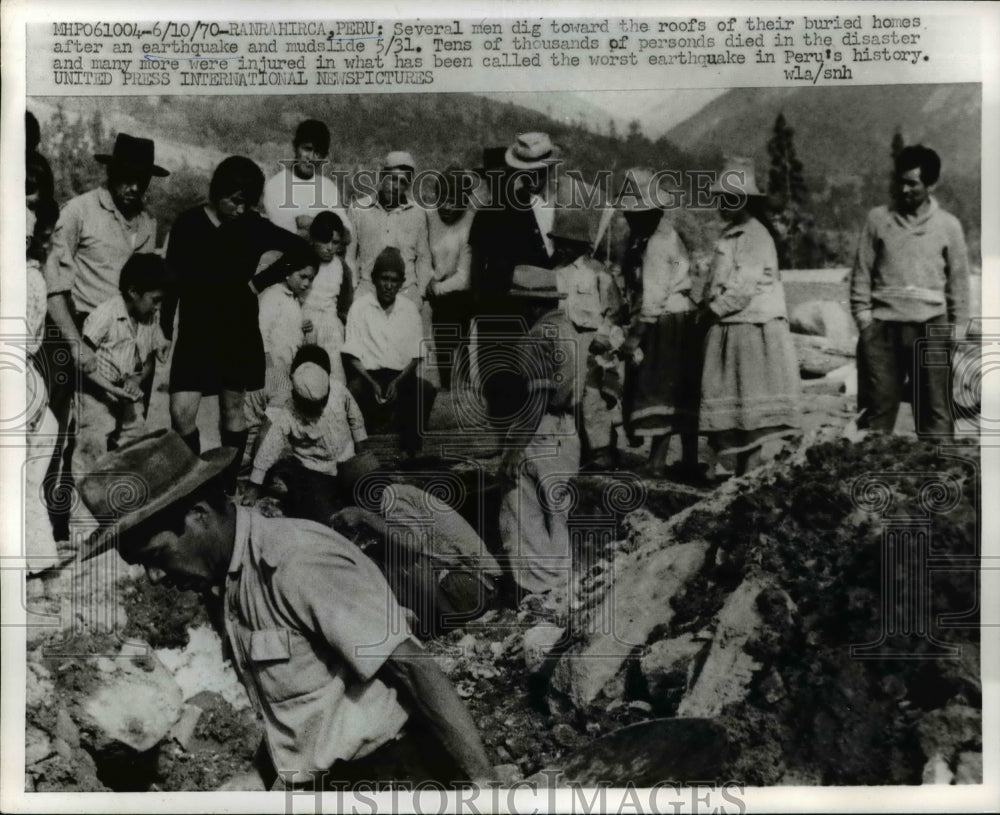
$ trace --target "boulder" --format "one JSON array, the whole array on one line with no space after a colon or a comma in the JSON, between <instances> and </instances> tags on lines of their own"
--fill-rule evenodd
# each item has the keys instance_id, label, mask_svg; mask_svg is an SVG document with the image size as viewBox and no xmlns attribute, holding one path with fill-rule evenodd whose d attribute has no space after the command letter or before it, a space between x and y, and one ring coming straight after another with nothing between
<instances>
[{"instance_id":1,"label":"boulder","mask_svg":"<svg viewBox=\"0 0 1000 815\"><path fill-rule=\"evenodd\" d=\"M747 696L754 673L760 668L760 664L744 650L746 644L763 624L757 608L757 596L768 586L762 579L748 577L730 594L718 615L715 635L700 671L678 707L677 716L712 718L718 716L725 706L742 700Z\"/></svg>"},{"instance_id":2,"label":"boulder","mask_svg":"<svg viewBox=\"0 0 1000 815\"><path fill-rule=\"evenodd\" d=\"M674 708L687 687L692 665L698 654L706 647L704 641L697 640L693 632L686 632L678 637L653 643L646 651L640 661L640 670L645 680L648 694L658 708L663 709Z\"/></svg>"},{"instance_id":3,"label":"boulder","mask_svg":"<svg viewBox=\"0 0 1000 815\"><path fill-rule=\"evenodd\" d=\"M815 379L826 376L832 372L854 362L854 348L844 345L836 345L826 338L810 336L793 333L792 337L796 352L800 373L803 379Z\"/></svg>"},{"instance_id":4,"label":"boulder","mask_svg":"<svg viewBox=\"0 0 1000 815\"><path fill-rule=\"evenodd\" d=\"M130 659L117 659L114 672L97 674L97 682L80 702L80 711L96 734L94 747L99 750L118 743L140 753L149 750L166 736L181 716L183 705L183 695L181 689L161 662L150 652L138 666Z\"/></svg>"},{"instance_id":5,"label":"boulder","mask_svg":"<svg viewBox=\"0 0 1000 815\"><path fill-rule=\"evenodd\" d=\"M855 335L855 331L853 321L847 310L842 304L832 301L812 300L801 303L793 308L789 315L789 322L792 332L797 334L824 337L839 345L845 345L851 343Z\"/></svg>"},{"instance_id":6,"label":"boulder","mask_svg":"<svg viewBox=\"0 0 1000 815\"><path fill-rule=\"evenodd\" d=\"M959 753L955 769L954 784L983 784L983 755L981 751L964 751Z\"/></svg>"},{"instance_id":7,"label":"boulder","mask_svg":"<svg viewBox=\"0 0 1000 815\"><path fill-rule=\"evenodd\" d=\"M674 614L670 601L702 567L710 544L703 540L651 550L643 549L621 556L616 560L613 587L593 610L586 622L588 636L584 643L567 651L556 666L552 680L552 686L563 692L579 707L590 704L606 684L614 677L633 650L644 645L655 626L668 626ZM648 543L663 547L663 538Z\"/></svg>"}]
</instances>

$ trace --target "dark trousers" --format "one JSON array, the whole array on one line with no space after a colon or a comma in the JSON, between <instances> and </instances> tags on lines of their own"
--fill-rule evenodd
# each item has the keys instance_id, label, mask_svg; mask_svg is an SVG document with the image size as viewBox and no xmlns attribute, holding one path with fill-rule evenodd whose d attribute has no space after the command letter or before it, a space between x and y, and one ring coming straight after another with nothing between
<instances>
[{"instance_id":1,"label":"dark trousers","mask_svg":"<svg viewBox=\"0 0 1000 815\"><path fill-rule=\"evenodd\" d=\"M517 315L503 316L486 315L479 318L477 322L476 353L480 384L488 418L494 428L505 431L522 412L527 399L527 389L523 373L518 369L512 356L512 345L523 343L526 332L526 321L519 319Z\"/></svg>"},{"instance_id":2,"label":"dark trousers","mask_svg":"<svg viewBox=\"0 0 1000 815\"><path fill-rule=\"evenodd\" d=\"M866 411L859 422L860 427L889 433L893 431L901 401L907 394L912 406L917 434L922 438L953 438L953 421L951 403L951 340L946 332L947 320L942 316L923 323L897 322L875 320L860 333L857 352L858 380L858 409Z\"/></svg>"},{"instance_id":3,"label":"dark trousers","mask_svg":"<svg viewBox=\"0 0 1000 815\"><path fill-rule=\"evenodd\" d=\"M398 385L396 401L380 404L376 401L374 392L368 380L356 374L349 374L348 387L361 409L367 427L371 432L375 426L392 426L400 435L400 447L409 454L416 454L422 448L422 431L427 425L436 395L436 389L424 379L412 372ZM370 375L384 390L392 380L399 375L400 371L389 369L375 369L368 371Z\"/></svg>"},{"instance_id":4,"label":"dark trousers","mask_svg":"<svg viewBox=\"0 0 1000 815\"><path fill-rule=\"evenodd\" d=\"M71 465L75 447L77 423L73 412L74 400L80 378L75 362L79 352L76 345L64 339L60 330L50 318L46 316L44 337L37 359L45 379L49 400L48 406L58 424L58 440L44 480L44 496L55 539L60 541L69 539L70 514L75 486ZM86 314L73 311L73 316L78 330L82 330Z\"/></svg>"},{"instance_id":5,"label":"dark trousers","mask_svg":"<svg viewBox=\"0 0 1000 815\"><path fill-rule=\"evenodd\" d=\"M328 525L333 514L343 508L342 491L340 483L336 476L308 469L296 457L290 456L280 460L269 470L265 480L265 485L271 485L275 481L279 481L286 487L281 499L282 512L285 516L308 519Z\"/></svg>"},{"instance_id":6,"label":"dark trousers","mask_svg":"<svg viewBox=\"0 0 1000 815\"><path fill-rule=\"evenodd\" d=\"M432 325L436 359L442 388L446 390L451 388L453 370L460 354L466 348L471 318L471 300L468 292L458 291L432 299Z\"/></svg>"}]
</instances>

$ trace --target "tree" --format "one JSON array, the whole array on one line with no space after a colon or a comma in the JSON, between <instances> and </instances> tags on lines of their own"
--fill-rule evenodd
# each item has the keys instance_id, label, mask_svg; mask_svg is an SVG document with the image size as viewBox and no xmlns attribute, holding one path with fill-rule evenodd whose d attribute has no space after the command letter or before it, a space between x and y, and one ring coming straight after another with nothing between
<instances>
[{"instance_id":1,"label":"tree","mask_svg":"<svg viewBox=\"0 0 1000 815\"><path fill-rule=\"evenodd\" d=\"M795 268L799 263L806 223L805 207L807 196L802 164L797 157L793 141L794 129L788 125L783 113L779 113L775 122L772 136L767 145L770 162L768 189L777 237L777 249L781 265L786 268Z\"/></svg>"}]
</instances>

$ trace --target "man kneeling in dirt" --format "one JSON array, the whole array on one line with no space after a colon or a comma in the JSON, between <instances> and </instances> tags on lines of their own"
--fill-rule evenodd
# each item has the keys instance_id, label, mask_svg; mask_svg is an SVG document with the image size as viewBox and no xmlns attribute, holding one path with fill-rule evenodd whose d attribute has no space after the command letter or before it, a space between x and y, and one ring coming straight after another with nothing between
<instances>
[{"instance_id":1,"label":"man kneeling in dirt","mask_svg":"<svg viewBox=\"0 0 1000 815\"><path fill-rule=\"evenodd\" d=\"M103 457L79 486L85 503L102 525L89 540L85 560L115 546L126 561L143 565L151 582L221 596L226 632L238 673L264 723L264 738L257 759L264 787L336 787L363 780L433 780L441 783L485 779L490 767L471 716L444 675L413 639L402 611L377 567L348 540L320 524L300 519L267 517L226 500L218 477L234 455L232 448L217 448L197 457L174 431L160 431Z\"/></svg>"}]
</instances>

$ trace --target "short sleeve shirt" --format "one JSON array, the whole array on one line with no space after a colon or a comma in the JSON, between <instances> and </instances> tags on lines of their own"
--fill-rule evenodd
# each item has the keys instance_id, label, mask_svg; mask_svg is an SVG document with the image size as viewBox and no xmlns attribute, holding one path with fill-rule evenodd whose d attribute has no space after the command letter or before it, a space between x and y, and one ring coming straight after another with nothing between
<instances>
[{"instance_id":1,"label":"short sleeve shirt","mask_svg":"<svg viewBox=\"0 0 1000 815\"><path fill-rule=\"evenodd\" d=\"M61 211L52 239L52 248L46 266L46 282L49 295L64 292L70 292L74 307L80 312L91 312L99 305L117 294L121 268L133 254L155 251L156 220L144 211L128 221L117 208L107 187L99 187L70 200Z\"/></svg>"},{"instance_id":2,"label":"short sleeve shirt","mask_svg":"<svg viewBox=\"0 0 1000 815\"><path fill-rule=\"evenodd\" d=\"M86 319L83 326L83 336L96 347L97 370L114 385L121 385L126 378L139 373L150 356L167 344L157 319L149 323L132 323L122 296L118 294L96 308Z\"/></svg>"},{"instance_id":3,"label":"short sleeve shirt","mask_svg":"<svg viewBox=\"0 0 1000 815\"><path fill-rule=\"evenodd\" d=\"M299 519L269 518L237 506L235 545L225 587L225 624L239 674L264 722L265 738L275 768L298 771L327 770L335 761L358 759L397 737L408 716L394 690L376 675L394 650L411 636L403 613L378 567L351 542L321 524Z\"/></svg>"}]
</instances>

